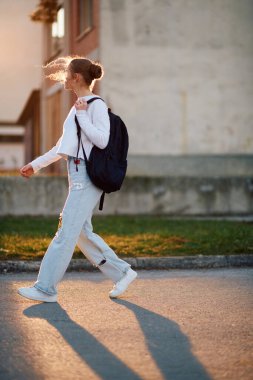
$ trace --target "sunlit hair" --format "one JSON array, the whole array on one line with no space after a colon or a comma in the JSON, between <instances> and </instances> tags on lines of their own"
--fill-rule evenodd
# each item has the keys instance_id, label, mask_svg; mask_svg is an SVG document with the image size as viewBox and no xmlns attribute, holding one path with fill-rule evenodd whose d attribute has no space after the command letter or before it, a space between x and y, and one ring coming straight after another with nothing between
<instances>
[{"instance_id":1,"label":"sunlit hair","mask_svg":"<svg viewBox=\"0 0 253 380\"><path fill-rule=\"evenodd\" d=\"M94 80L101 79L104 73L102 65L98 62L93 61L84 57L75 55L76 56L70 56L60 57L50 62L46 65L43 68L45 72L46 78L59 82L64 83L66 78L67 69L69 68L72 73L73 74L77 73L81 74L86 84L90 86Z\"/></svg>"}]
</instances>

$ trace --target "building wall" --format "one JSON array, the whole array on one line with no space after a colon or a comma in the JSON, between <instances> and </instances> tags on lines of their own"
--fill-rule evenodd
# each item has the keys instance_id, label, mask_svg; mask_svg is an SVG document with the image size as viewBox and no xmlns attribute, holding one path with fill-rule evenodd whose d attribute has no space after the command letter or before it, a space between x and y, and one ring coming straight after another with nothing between
<instances>
[{"instance_id":1,"label":"building wall","mask_svg":"<svg viewBox=\"0 0 253 380\"><path fill-rule=\"evenodd\" d=\"M11 170L22 167L24 164L24 144L22 143L0 143L0 170Z\"/></svg>"},{"instance_id":2,"label":"building wall","mask_svg":"<svg viewBox=\"0 0 253 380\"><path fill-rule=\"evenodd\" d=\"M0 121L8 121L15 122L18 118L32 90L40 87L41 79L42 47L42 31L41 24L30 22L29 15L39 1L35 0L14 0L10 1L4 0L0 0L0 43L1 49L0 72L0 83L2 95L0 105Z\"/></svg>"},{"instance_id":3,"label":"building wall","mask_svg":"<svg viewBox=\"0 0 253 380\"><path fill-rule=\"evenodd\" d=\"M69 39L70 43L69 48L69 54L74 55L78 55L86 57L93 60L99 60L99 33L100 13L99 0L92 0L92 24L89 30L83 31L80 35L78 32L78 16L79 12L77 0L73 0L69 3L70 7L69 28ZM99 93L99 82L97 82L93 89L94 93ZM71 107L76 99L76 95L72 93L71 100Z\"/></svg>"},{"instance_id":4,"label":"building wall","mask_svg":"<svg viewBox=\"0 0 253 380\"><path fill-rule=\"evenodd\" d=\"M154 0L102 0L100 4L101 27L100 32L100 57L105 69L106 74L101 84L101 94L122 117L128 126L130 137L130 155L183 155L252 154L253 146L253 25L252 21L253 5L252 0L178 0L174 1Z\"/></svg>"},{"instance_id":5,"label":"building wall","mask_svg":"<svg viewBox=\"0 0 253 380\"><path fill-rule=\"evenodd\" d=\"M43 62L48 62L61 56L78 55L86 56L92 59L98 59L99 27L99 0L93 0L93 7L92 11L93 17L93 23L91 28L84 33L78 34L77 26L78 22L78 16L79 12L77 0L59 0L58 5L64 6L64 34L62 48L57 55L52 56L49 54L50 50L50 45L51 25L45 24L43 27ZM41 104L42 115L41 152L43 153L50 149L55 144L62 133L63 123L69 111L76 99L76 95L69 91L64 90L63 85L43 78L42 85L42 106ZM65 160L61 160L43 170L44 173L53 173L57 174L66 172L66 165ZM98 86L93 91L99 92Z\"/></svg>"},{"instance_id":6,"label":"building wall","mask_svg":"<svg viewBox=\"0 0 253 380\"><path fill-rule=\"evenodd\" d=\"M23 139L24 133L24 127L18 126L0 125L0 171L9 170L14 170L24 164L24 157L25 156Z\"/></svg>"},{"instance_id":7,"label":"building wall","mask_svg":"<svg viewBox=\"0 0 253 380\"><path fill-rule=\"evenodd\" d=\"M91 55L92 52L96 52L98 47L99 39L99 0L93 0L93 7L92 11L93 15L93 22L90 30L84 31L79 34L78 29L78 21L77 16L79 11L78 6L78 0L72 0L70 3L70 20L69 28L70 50L71 54L77 54L83 56ZM98 57L94 57L95 60Z\"/></svg>"},{"instance_id":8,"label":"building wall","mask_svg":"<svg viewBox=\"0 0 253 380\"><path fill-rule=\"evenodd\" d=\"M45 77L46 72L42 70L41 81L42 82L41 89L41 154L45 153L54 146L61 135L63 122L69 111L69 93L64 92L62 84L50 80ZM47 64L48 62L57 58L57 56L66 56L69 52L69 38L68 40L70 10L69 9L69 2L65 0L58 0L58 6L64 6L64 35L61 42L61 49L58 54L51 54L51 41L52 37L51 32L52 24L42 24L42 56L43 64ZM52 173L56 174L60 172L64 166L63 160L60 160L43 170L44 173Z\"/></svg>"}]
</instances>

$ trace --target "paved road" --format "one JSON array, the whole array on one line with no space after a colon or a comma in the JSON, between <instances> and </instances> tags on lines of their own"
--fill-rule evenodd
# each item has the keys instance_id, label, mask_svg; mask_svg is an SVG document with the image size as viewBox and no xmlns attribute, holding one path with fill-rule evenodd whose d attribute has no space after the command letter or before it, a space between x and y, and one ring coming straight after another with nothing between
<instances>
[{"instance_id":1,"label":"paved road","mask_svg":"<svg viewBox=\"0 0 253 380\"><path fill-rule=\"evenodd\" d=\"M30 380L44 379L71 380L102 379L115 380L136 379L207 380L212 379L253 380L253 323L252 319L253 303L253 269L247 268L231 269L150 271L139 272L139 277L121 300L113 301L108 298L111 283L99 273L67 273L59 286L59 302L54 304L39 303L24 299L17 294L17 288L21 286L31 286L37 274L11 274L1 275L0 314L1 361L0 372L0 380Z\"/></svg>"}]
</instances>

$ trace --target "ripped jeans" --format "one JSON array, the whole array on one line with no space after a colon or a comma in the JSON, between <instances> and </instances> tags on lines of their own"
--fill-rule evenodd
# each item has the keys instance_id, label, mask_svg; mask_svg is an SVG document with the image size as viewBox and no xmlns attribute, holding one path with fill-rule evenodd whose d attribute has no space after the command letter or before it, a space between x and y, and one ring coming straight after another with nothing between
<instances>
[{"instance_id":1,"label":"ripped jeans","mask_svg":"<svg viewBox=\"0 0 253 380\"><path fill-rule=\"evenodd\" d=\"M60 216L60 221L58 229L45 254L42 260L37 280L34 285L38 289L48 294L53 295L57 294L57 285L63 277L71 260L76 244L90 262L97 267L108 277L115 283L121 279L130 267L128 263L118 257L115 253L105 242L102 238L93 232L91 220L93 211L99 200L103 191L93 185L87 173L86 168L85 161L80 158L80 164L77 165L79 171L76 171L76 165L74 162L74 157L68 157L67 163L69 186L69 192L64 207Z\"/></svg>"}]
</instances>

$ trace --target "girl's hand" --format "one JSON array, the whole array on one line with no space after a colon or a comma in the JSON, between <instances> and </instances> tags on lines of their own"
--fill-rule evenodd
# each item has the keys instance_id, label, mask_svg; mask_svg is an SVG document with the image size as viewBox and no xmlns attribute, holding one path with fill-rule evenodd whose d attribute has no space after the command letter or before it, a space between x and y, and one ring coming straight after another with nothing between
<instances>
[{"instance_id":1,"label":"girl's hand","mask_svg":"<svg viewBox=\"0 0 253 380\"><path fill-rule=\"evenodd\" d=\"M88 106L87 102L86 101L82 99L78 99L75 103L75 106L76 110L87 110Z\"/></svg>"},{"instance_id":2,"label":"girl's hand","mask_svg":"<svg viewBox=\"0 0 253 380\"><path fill-rule=\"evenodd\" d=\"M33 168L31 164L28 164L26 165L20 169L20 172L22 176L28 178L32 175L34 174L34 172Z\"/></svg>"}]
</instances>

